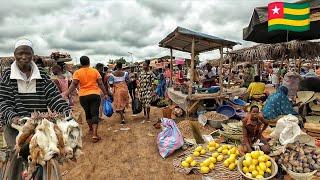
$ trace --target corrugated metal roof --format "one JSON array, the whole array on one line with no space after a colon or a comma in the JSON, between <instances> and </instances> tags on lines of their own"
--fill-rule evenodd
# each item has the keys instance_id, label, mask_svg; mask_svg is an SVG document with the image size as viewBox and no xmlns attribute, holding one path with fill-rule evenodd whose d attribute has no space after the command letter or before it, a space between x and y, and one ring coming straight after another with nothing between
<instances>
[{"instance_id":1,"label":"corrugated metal roof","mask_svg":"<svg viewBox=\"0 0 320 180\"><path fill-rule=\"evenodd\" d=\"M175 49L177 50L191 53L192 39L195 38L195 52L198 53L209 51L220 48L221 46L231 48L236 45L240 43L227 40L214 36L199 32L193 31L182 27L178 27L165 38L159 42L159 46L162 47Z\"/></svg>"}]
</instances>

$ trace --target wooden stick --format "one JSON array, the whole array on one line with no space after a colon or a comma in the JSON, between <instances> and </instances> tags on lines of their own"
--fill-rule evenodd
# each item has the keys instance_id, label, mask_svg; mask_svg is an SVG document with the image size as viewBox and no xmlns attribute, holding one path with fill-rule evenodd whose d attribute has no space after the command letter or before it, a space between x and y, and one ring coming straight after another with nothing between
<instances>
[{"instance_id":1,"label":"wooden stick","mask_svg":"<svg viewBox=\"0 0 320 180\"><path fill-rule=\"evenodd\" d=\"M191 55L191 70L190 68L191 72L190 77L189 92L188 95L189 93L189 97L191 97L192 93L192 89L194 78L194 67L195 61L194 63L195 59L195 40L194 36L192 40Z\"/></svg>"},{"instance_id":2,"label":"wooden stick","mask_svg":"<svg viewBox=\"0 0 320 180\"><path fill-rule=\"evenodd\" d=\"M222 68L223 56L223 46L221 46L220 49L220 58L219 65L220 71L218 71L219 73L219 77L220 91L220 96L222 94L223 88L222 72Z\"/></svg>"},{"instance_id":3,"label":"wooden stick","mask_svg":"<svg viewBox=\"0 0 320 180\"><path fill-rule=\"evenodd\" d=\"M172 82L170 82L172 86L173 80L173 61L172 63L173 59L173 51L171 47L170 49L170 67L171 75L170 80Z\"/></svg>"}]
</instances>

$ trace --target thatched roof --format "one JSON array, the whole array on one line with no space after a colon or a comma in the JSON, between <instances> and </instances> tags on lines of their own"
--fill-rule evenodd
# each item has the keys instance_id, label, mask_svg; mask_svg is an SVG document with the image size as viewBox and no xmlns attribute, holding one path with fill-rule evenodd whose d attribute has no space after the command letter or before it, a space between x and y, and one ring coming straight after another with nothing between
<instances>
[{"instance_id":1,"label":"thatched roof","mask_svg":"<svg viewBox=\"0 0 320 180\"><path fill-rule=\"evenodd\" d=\"M284 43L268 44L263 44L237 50L232 51L229 55L232 59L233 61L244 62L246 61L251 62L258 60L263 60L270 59L277 60L282 59L286 57L292 58L296 58L300 57L308 59L312 59L320 56L320 43L318 42L304 41L291 41L289 42Z\"/></svg>"}]
</instances>

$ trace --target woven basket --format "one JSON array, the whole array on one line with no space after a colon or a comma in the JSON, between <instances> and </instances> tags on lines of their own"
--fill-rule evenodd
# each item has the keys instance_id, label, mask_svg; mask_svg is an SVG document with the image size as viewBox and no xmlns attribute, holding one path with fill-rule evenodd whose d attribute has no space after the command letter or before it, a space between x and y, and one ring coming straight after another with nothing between
<instances>
[{"instance_id":1,"label":"woven basket","mask_svg":"<svg viewBox=\"0 0 320 180\"><path fill-rule=\"evenodd\" d=\"M230 134L226 133L223 131L219 131L220 134L226 138L234 140L241 140L239 141L243 140L243 134Z\"/></svg>"},{"instance_id":2,"label":"woven basket","mask_svg":"<svg viewBox=\"0 0 320 180\"><path fill-rule=\"evenodd\" d=\"M286 168L283 164L282 167L289 175L291 177L295 180L311 180L313 176L317 171L316 170L312 172L306 173L299 173L293 172L287 169Z\"/></svg>"},{"instance_id":3,"label":"woven basket","mask_svg":"<svg viewBox=\"0 0 320 180\"><path fill-rule=\"evenodd\" d=\"M271 176L270 176L266 178L260 179L263 180L268 180L273 178L278 172L278 166L275 161L271 158L270 157L271 164L272 162L271 169ZM242 175L243 176L247 179L252 180L256 180L256 178L251 178L245 175L243 171L242 172L243 165L242 163L244 159L244 156L242 157L238 160L238 170Z\"/></svg>"}]
</instances>

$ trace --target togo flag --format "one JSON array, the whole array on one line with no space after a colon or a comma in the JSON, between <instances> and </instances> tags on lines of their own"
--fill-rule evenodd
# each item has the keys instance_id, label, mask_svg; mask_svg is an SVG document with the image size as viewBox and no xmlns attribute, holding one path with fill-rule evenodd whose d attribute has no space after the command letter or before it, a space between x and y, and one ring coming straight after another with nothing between
<instances>
[{"instance_id":1,"label":"togo flag","mask_svg":"<svg viewBox=\"0 0 320 180\"><path fill-rule=\"evenodd\" d=\"M279 30L284 30L300 32L307 31L310 29L310 4L308 3L290 3L278 2L275 2L268 4L268 31Z\"/></svg>"}]
</instances>

